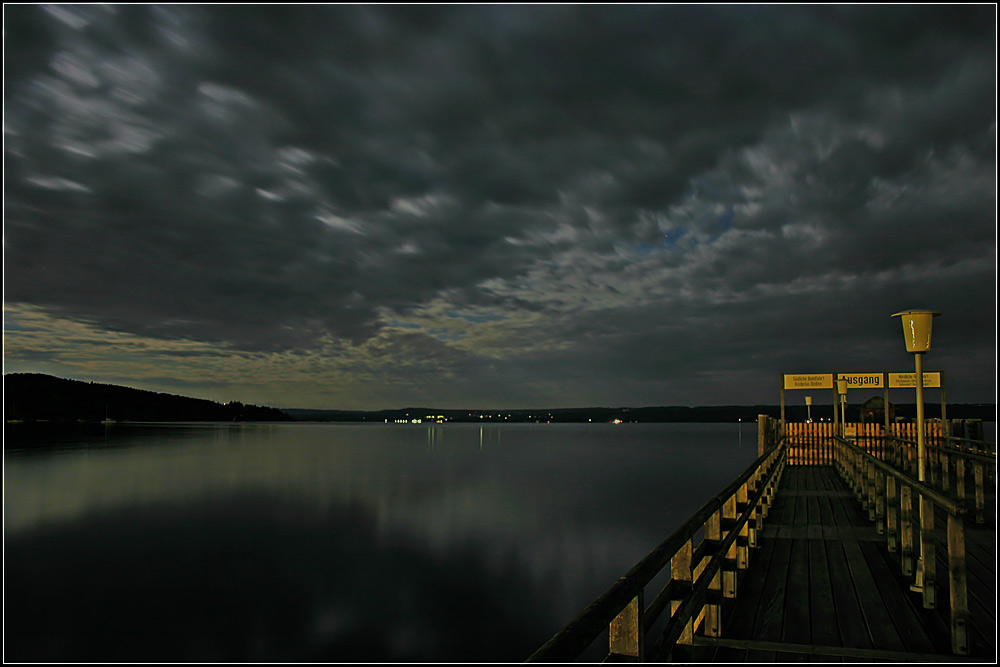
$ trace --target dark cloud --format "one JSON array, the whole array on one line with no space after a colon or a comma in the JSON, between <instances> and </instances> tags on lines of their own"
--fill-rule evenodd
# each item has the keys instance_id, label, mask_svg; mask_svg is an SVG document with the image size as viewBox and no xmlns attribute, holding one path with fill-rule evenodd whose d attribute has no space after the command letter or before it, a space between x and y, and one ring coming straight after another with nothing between
<instances>
[{"instance_id":1,"label":"dark cloud","mask_svg":"<svg viewBox=\"0 0 1000 667\"><path fill-rule=\"evenodd\" d=\"M453 386L491 383L506 395L569 401L547 381L580 373L624 402L684 402L679 377L740 369L766 377L816 352L793 342L806 330L823 349L856 339L859 360L894 348L874 323L905 307L948 309L958 373L977 374L971 359L995 362L995 8L986 5L893 7L663 6L118 6L6 6L5 11L5 299L109 331L270 354L340 350L334 363L365 366L365 354L423 357L422 377L461 378ZM992 371L968 379L978 397L995 386ZM417 380L398 369L396 392L415 390ZM469 392L442 390L439 401L458 401ZM581 371L574 358L607 359ZM715 402L708 392L690 402Z\"/></svg>"}]
</instances>

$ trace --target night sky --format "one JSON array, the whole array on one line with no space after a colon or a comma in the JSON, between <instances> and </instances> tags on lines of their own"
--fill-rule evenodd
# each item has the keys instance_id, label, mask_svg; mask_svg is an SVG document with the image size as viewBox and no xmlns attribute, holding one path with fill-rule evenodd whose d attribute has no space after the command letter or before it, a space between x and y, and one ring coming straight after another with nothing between
<instances>
[{"instance_id":1,"label":"night sky","mask_svg":"<svg viewBox=\"0 0 1000 667\"><path fill-rule=\"evenodd\" d=\"M780 373L911 371L896 312L917 307L940 310L924 370L945 370L951 402L990 402L996 398L996 6L988 5L779 6L386 6L6 5L4 9L4 371L43 373L201 397L295 408L375 409L408 406L499 408L777 403Z\"/></svg>"}]
</instances>

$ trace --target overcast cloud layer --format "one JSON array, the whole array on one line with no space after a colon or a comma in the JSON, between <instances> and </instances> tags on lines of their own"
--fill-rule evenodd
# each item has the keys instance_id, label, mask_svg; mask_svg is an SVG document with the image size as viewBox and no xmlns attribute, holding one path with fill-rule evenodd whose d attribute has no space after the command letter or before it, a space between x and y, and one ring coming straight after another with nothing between
<instances>
[{"instance_id":1,"label":"overcast cloud layer","mask_svg":"<svg viewBox=\"0 0 1000 667\"><path fill-rule=\"evenodd\" d=\"M472 407L774 403L782 372L862 372L912 369L893 312L911 308L940 309L926 369L946 371L950 401L996 400L996 6L56 6L5 6L5 371L37 371L201 396L291 407L373 408L421 405Z\"/></svg>"}]
</instances>

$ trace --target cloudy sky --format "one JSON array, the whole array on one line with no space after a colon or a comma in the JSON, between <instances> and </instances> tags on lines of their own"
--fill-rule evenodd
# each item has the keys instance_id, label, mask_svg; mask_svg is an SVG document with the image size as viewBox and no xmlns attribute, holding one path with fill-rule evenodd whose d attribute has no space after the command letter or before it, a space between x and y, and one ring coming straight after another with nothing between
<instances>
[{"instance_id":1,"label":"cloudy sky","mask_svg":"<svg viewBox=\"0 0 1000 667\"><path fill-rule=\"evenodd\" d=\"M4 372L44 372L219 400L233 399L288 408L539 407L777 403L780 373L912 371L895 312L916 307L941 310L925 369L946 371L950 402L996 400L996 6L382 6L4 5Z\"/></svg>"}]
</instances>

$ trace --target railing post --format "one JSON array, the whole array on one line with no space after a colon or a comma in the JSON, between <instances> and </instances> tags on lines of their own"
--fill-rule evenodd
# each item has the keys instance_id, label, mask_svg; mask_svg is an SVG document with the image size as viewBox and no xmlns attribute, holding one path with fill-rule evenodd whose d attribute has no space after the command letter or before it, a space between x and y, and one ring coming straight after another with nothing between
<instances>
[{"instance_id":1,"label":"railing post","mask_svg":"<svg viewBox=\"0 0 1000 667\"><path fill-rule=\"evenodd\" d=\"M960 655L967 655L969 651L966 633L966 625L968 613L965 544L964 524L962 517L949 513L948 517L947 532L949 570L950 612L952 647L953 653Z\"/></svg>"},{"instance_id":2,"label":"railing post","mask_svg":"<svg viewBox=\"0 0 1000 667\"><path fill-rule=\"evenodd\" d=\"M627 661L644 662L644 624L642 619L643 607L643 594L641 589L639 592L611 623L609 627L609 652L621 661Z\"/></svg>"},{"instance_id":3,"label":"railing post","mask_svg":"<svg viewBox=\"0 0 1000 667\"><path fill-rule=\"evenodd\" d=\"M886 527L886 474L880 470L875 470L875 521L877 534L884 535Z\"/></svg>"},{"instance_id":4,"label":"railing post","mask_svg":"<svg viewBox=\"0 0 1000 667\"><path fill-rule=\"evenodd\" d=\"M722 573L723 597L732 599L736 597L737 579L737 541L733 540L724 557L722 564ZM737 517L737 497L734 493L723 503L723 529L721 539L733 529L733 524Z\"/></svg>"},{"instance_id":5,"label":"railing post","mask_svg":"<svg viewBox=\"0 0 1000 667\"><path fill-rule=\"evenodd\" d=\"M941 465L941 489L947 494L950 490L950 466L951 452L942 451L939 453Z\"/></svg>"},{"instance_id":6,"label":"railing post","mask_svg":"<svg viewBox=\"0 0 1000 667\"><path fill-rule=\"evenodd\" d=\"M938 450L931 448L927 448L927 471L926 478L929 485L933 488L939 488L940 479L939 478L939 457ZM933 445L931 438L927 437L928 443Z\"/></svg>"},{"instance_id":7,"label":"railing post","mask_svg":"<svg viewBox=\"0 0 1000 667\"><path fill-rule=\"evenodd\" d=\"M891 475L887 475L886 484L887 488L886 495L886 520L887 548L890 553L896 553L899 549L899 495L897 478Z\"/></svg>"},{"instance_id":8,"label":"railing post","mask_svg":"<svg viewBox=\"0 0 1000 667\"><path fill-rule=\"evenodd\" d=\"M933 501L922 493L919 493L920 513L920 563L919 584L922 589L923 597L923 606L928 609L936 608L936 601L935 583L936 563L934 533L935 522Z\"/></svg>"},{"instance_id":9,"label":"railing post","mask_svg":"<svg viewBox=\"0 0 1000 667\"><path fill-rule=\"evenodd\" d=\"M966 483L965 477L966 473L964 457L958 457L956 468L956 491L958 498L961 503L963 508L967 508Z\"/></svg>"},{"instance_id":10,"label":"railing post","mask_svg":"<svg viewBox=\"0 0 1000 667\"><path fill-rule=\"evenodd\" d=\"M767 449L769 444L768 431L768 419L767 415L758 415L758 457L763 455Z\"/></svg>"},{"instance_id":11,"label":"railing post","mask_svg":"<svg viewBox=\"0 0 1000 667\"><path fill-rule=\"evenodd\" d=\"M846 443L844 447L849 450L852 458L854 471L855 483L855 492L863 507L866 499L865 491L866 475L863 460L856 448Z\"/></svg>"},{"instance_id":12,"label":"railing post","mask_svg":"<svg viewBox=\"0 0 1000 667\"><path fill-rule=\"evenodd\" d=\"M736 542L736 547L737 570L741 571L747 569L749 565L750 526L749 520L740 527L739 535ZM737 491L735 500L736 508L736 516L741 516L749 503L748 490L748 483L744 483Z\"/></svg>"},{"instance_id":13,"label":"railing post","mask_svg":"<svg viewBox=\"0 0 1000 667\"><path fill-rule=\"evenodd\" d=\"M677 590L671 603L671 617L675 614L691 591L694 579L692 567L693 547L691 539L688 539L682 547L675 553L670 562L672 580ZM694 618L688 621L677 640L677 644L692 645L694 638L693 628Z\"/></svg>"},{"instance_id":14,"label":"railing post","mask_svg":"<svg viewBox=\"0 0 1000 667\"><path fill-rule=\"evenodd\" d=\"M866 496L865 503L868 513L868 520L875 523L876 517L876 500L877 496L875 467L867 457L865 457L866 480L865 485Z\"/></svg>"},{"instance_id":15,"label":"railing post","mask_svg":"<svg viewBox=\"0 0 1000 667\"><path fill-rule=\"evenodd\" d=\"M973 466L975 489L975 519L977 524L981 524L985 523L985 506L984 483L984 467L982 463L978 461L974 461Z\"/></svg>"},{"instance_id":16,"label":"railing post","mask_svg":"<svg viewBox=\"0 0 1000 667\"><path fill-rule=\"evenodd\" d=\"M911 577L914 572L914 536L912 490L908 484L902 484L900 489L901 507L901 569L904 576Z\"/></svg>"},{"instance_id":17,"label":"railing post","mask_svg":"<svg viewBox=\"0 0 1000 667\"><path fill-rule=\"evenodd\" d=\"M714 573L708 588L708 601L705 608L704 633L708 637L721 637L721 613L722 573L721 568ZM721 546L722 536L721 530L722 516L721 507L707 520L704 529L704 540L714 542L717 547Z\"/></svg>"},{"instance_id":18,"label":"railing post","mask_svg":"<svg viewBox=\"0 0 1000 667\"><path fill-rule=\"evenodd\" d=\"M966 493L966 473L965 458L959 455L956 462L956 494L963 507L965 507L968 499Z\"/></svg>"}]
</instances>

